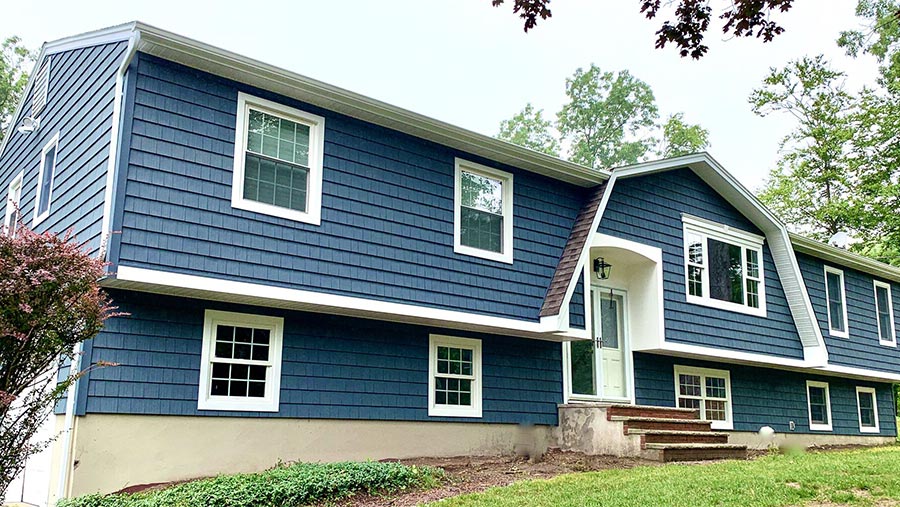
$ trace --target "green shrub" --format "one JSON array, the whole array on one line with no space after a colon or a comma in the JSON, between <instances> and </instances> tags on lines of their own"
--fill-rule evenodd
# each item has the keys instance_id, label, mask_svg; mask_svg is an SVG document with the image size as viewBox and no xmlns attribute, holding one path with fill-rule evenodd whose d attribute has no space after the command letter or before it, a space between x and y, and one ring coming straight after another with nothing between
<instances>
[{"instance_id":1,"label":"green shrub","mask_svg":"<svg viewBox=\"0 0 900 507\"><path fill-rule=\"evenodd\" d=\"M279 466L261 473L226 475L179 484L168 488L131 494L91 495L60 501L57 507L204 507L299 506L340 499L361 492L374 494L391 493L413 488L434 487L443 476L443 471L437 468L410 466L395 463L359 462L325 464L301 463Z\"/></svg>"}]
</instances>

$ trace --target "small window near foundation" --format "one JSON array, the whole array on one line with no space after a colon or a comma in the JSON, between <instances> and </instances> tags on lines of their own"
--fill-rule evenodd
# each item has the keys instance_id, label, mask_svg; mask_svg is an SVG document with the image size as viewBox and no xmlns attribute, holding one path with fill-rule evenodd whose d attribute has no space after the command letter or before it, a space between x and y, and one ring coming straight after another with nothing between
<instances>
[{"instance_id":1,"label":"small window near foundation","mask_svg":"<svg viewBox=\"0 0 900 507\"><path fill-rule=\"evenodd\" d=\"M430 335L429 367L429 416L462 417L482 417L481 401L481 340L437 335Z\"/></svg>"},{"instance_id":2,"label":"small window near foundation","mask_svg":"<svg viewBox=\"0 0 900 507\"><path fill-rule=\"evenodd\" d=\"M279 405L281 354L283 319L273 317L207 310L205 317L198 410L236 410L277 412Z\"/></svg>"},{"instance_id":3,"label":"small window near foundation","mask_svg":"<svg viewBox=\"0 0 900 507\"><path fill-rule=\"evenodd\" d=\"M879 433L879 425L876 395L876 389L868 387L857 387L856 390L860 432L867 433Z\"/></svg>"}]
</instances>

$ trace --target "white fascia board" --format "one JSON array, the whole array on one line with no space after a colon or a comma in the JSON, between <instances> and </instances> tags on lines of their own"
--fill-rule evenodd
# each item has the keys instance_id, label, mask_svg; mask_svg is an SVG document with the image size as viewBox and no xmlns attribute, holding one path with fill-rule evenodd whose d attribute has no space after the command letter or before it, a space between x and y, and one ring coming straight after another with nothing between
<instances>
[{"instance_id":1,"label":"white fascia board","mask_svg":"<svg viewBox=\"0 0 900 507\"><path fill-rule=\"evenodd\" d=\"M600 183L609 177L608 171L583 166L465 129L337 87L210 45L138 22L135 29L141 33L141 41L138 50L168 60L322 107L337 112L502 163L588 188Z\"/></svg>"},{"instance_id":2,"label":"white fascia board","mask_svg":"<svg viewBox=\"0 0 900 507\"><path fill-rule=\"evenodd\" d=\"M193 298L240 303L259 306L276 307L297 310L444 327L557 342L568 341L574 339L541 322L534 322L405 304L388 302L309 291L242 282L119 265L115 275L103 280L103 285L107 287Z\"/></svg>"},{"instance_id":3,"label":"white fascia board","mask_svg":"<svg viewBox=\"0 0 900 507\"><path fill-rule=\"evenodd\" d=\"M860 255L855 253L826 244L791 232L789 236L794 249L798 252L804 253L825 261L831 262L839 266L854 269L891 281L900 282L900 268L895 267Z\"/></svg>"},{"instance_id":4,"label":"white fascia board","mask_svg":"<svg viewBox=\"0 0 900 507\"><path fill-rule=\"evenodd\" d=\"M753 223L763 231L769 244L780 280L784 289L789 307L805 351L813 354L814 363L821 362L823 354L827 361L827 350L797 261L794 255L789 234L784 224L770 211L744 186L706 152L689 155L629 166L613 170L613 177L626 178L645 175L683 167L689 168ZM818 347L822 352L811 352Z\"/></svg>"},{"instance_id":5,"label":"white fascia board","mask_svg":"<svg viewBox=\"0 0 900 507\"><path fill-rule=\"evenodd\" d=\"M882 382L900 382L900 373L895 373L859 368L831 365L824 365L821 361L821 355L814 357L815 361L810 361L808 357L802 360L708 347L677 343L665 342L660 349L642 349L636 351L681 357L685 357L719 363L738 364L809 373Z\"/></svg>"}]
</instances>

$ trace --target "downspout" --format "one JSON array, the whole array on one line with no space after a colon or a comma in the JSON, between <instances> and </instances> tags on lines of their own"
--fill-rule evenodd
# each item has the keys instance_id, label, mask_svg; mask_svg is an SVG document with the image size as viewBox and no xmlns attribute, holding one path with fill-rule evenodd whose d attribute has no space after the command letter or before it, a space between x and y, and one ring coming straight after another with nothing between
<instances>
[{"instance_id":1,"label":"downspout","mask_svg":"<svg viewBox=\"0 0 900 507\"><path fill-rule=\"evenodd\" d=\"M135 30L129 41L124 58L116 75L112 121L113 127L110 134L110 149L106 183L104 211L101 233L101 248L100 255L105 257L107 250L105 246L109 239L110 234L108 230L110 226L112 187L115 180L115 172L116 156L122 119L121 114L124 80L126 72L137 50L141 32ZM68 494L71 472L73 468L72 458L73 433L75 424L76 394L79 381L77 379L68 386L65 410L64 429L62 433L62 448L57 486L56 500L64 499ZM80 363L84 345L80 342L75 345L68 375L77 375L80 371Z\"/></svg>"}]
</instances>

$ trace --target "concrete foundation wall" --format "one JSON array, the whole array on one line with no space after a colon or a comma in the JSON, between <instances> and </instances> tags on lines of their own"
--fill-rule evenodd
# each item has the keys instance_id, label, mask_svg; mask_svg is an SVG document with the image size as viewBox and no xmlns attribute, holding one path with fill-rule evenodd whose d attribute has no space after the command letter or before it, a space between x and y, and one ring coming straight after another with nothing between
<instances>
[{"instance_id":1,"label":"concrete foundation wall","mask_svg":"<svg viewBox=\"0 0 900 507\"><path fill-rule=\"evenodd\" d=\"M622 422L607 421L607 409L602 407L588 406L582 408L570 405L559 411L560 425L558 435L559 447L564 450L579 452L591 455L637 456L641 455L640 437L625 435Z\"/></svg>"},{"instance_id":2,"label":"concrete foundation wall","mask_svg":"<svg viewBox=\"0 0 900 507\"><path fill-rule=\"evenodd\" d=\"M859 445L870 446L887 444L896 442L896 438L892 436L867 436L823 434L802 434L776 433L774 443L780 447L797 447L804 448L843 445ZM769 443L754 432L729 432L729 443L746 445L750 449L766 449Z\"/></svg>"},{"instance_id":3,"label":"concrete foundation wall","mask_svg":"<svg viewBox=\"0 0 900 507\"><path fill-rule=\"evenodd\" d=\"M279 461L333 461L438 456L483 455L542 452L551 441L555 443L555 427L493 424L291 419L269 418L192 417L89 414L79 418L74 451L75 466L71 481L70 496L97 492L110 493L131 485L182 480L225 473L260 471L271 467Z\"/></svg>"}]
</instances>

